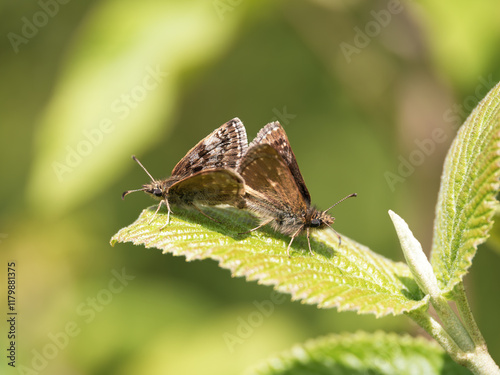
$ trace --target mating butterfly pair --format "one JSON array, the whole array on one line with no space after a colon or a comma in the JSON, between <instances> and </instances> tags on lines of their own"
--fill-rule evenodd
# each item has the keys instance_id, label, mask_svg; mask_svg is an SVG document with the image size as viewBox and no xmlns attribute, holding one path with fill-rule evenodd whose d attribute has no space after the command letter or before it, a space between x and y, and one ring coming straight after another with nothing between
<instances>
[{"instance_id":1,"label":"mating butterfly pair","mask_svg":"<svg viewBox=\"0 0 500 375\"><path fill-rule=\"evenodd\" d=\"M170 204L192 206L206 216L204 212L199 209L198 205L215 205L226 204L249 210L261 218L261 224L247 232L253 231L269 224L276 230L291 237L287 250L287 255L294 239L305 230L311 255L312 253L309 236L311 227L320 229L333 224L334 218L327 213L332 207L355 194L350 194L323 212L311 206L311 199L285 132L278 122L270 123L260 130L256 138L248 145L244 125L237 117L227 122L203 139L186 154L174 168L170 177L164 180L155 180L137 159L133 157L146 172L151 179L151 183L143 185L142 189L130 190L123 193L122 198L131 192L143 191L161 200L155 215L164 203L168 210L167 225L170 218Z\"/></svg>"}]
</instances>

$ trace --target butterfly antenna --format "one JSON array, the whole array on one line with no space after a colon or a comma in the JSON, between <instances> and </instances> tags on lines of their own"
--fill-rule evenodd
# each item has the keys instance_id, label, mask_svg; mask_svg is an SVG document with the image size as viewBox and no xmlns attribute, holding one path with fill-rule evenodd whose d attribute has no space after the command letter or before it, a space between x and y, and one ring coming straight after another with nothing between
<instances>
[{"instance_id":1,"label":"butterfly antenna","mask_svg":"<svg viewBox=\"0 0 500 375\"><path fill-rule=\"evenodd\" d=\"M352 193L341 199L337 202L331 206L326 210L323 212L327 212L334 207L345 200L351 197L356 197L357 195L357 193Z\"/></svg>"},{"instance_id":2,"label":"butterfly antenna","mask_svg":"<svg viewBox=\"0 0 500 375\"><path fill-rule=\"evenodd\" d=\"M145 191L145 188L140 188L142 189L137 189L125 191L126 192L122 193L122 201L125 197L125 196L129 194L129 193L141 191Z\"/></svg>"},{"instance_id":3,"label":"butterfly antenna","mask_svg":"<svg viewBox=\"0 0 500 375\"><path fill-rule=\"evenodd\" d=\"M153 183L155 180L152 176L148 171L136 157L134 154L132 157L133 160L137 162L140 166L147 174L150 178Z\"/></svg>"},{"instance_id":4,"label":"butterfly antenna","mask_svg":"<svg viewBox=\"0 0 500 375\"><path fill-rule=\"evenodd\" d=\"M153 177L151 175L138 159L137 159L135 155L134 156L133 154L132 159L137 162L140 166L147 174L150 178L153 183L155 181ZM122 200L124 199L126 195L133 192L144 191L147 189L143 187L143 188L125 191L122 195Z\"/></svg>"}]
</instances>

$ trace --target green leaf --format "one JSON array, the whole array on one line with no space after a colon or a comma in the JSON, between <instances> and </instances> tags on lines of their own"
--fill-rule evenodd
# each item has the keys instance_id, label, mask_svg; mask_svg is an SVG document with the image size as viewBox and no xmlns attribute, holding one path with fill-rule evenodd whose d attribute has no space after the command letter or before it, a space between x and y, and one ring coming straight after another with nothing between
<instances>
[{"instance_id":1,"label":"green leaf","mask_svg":"<svg viewBox=\"0 0 500 375\"><path fill-rule=\"evenodd\" d=\"M446 157L436 209L431 260L439 285L443 292L450 292L466 273L471 264L479 244L484 242L493 223L492 218L498 203L495 198L499 187L498 181L500 176L500 85L496 85L473 111L459 131Z\"/></svg>"},{"instance_id":2,"label":"green leaf","mask_svg":"<svg viewBox=\"0 0 500 375\"><path fill-rule=\"evenodd\" d=\"M233 276L244 276L249 280L257 280L262 284L275 286L277 290L291 294L292 298L324 308L336 307L340 310L354 310L360 313L372 313L378 316L392 314L396 315L404 312L427 307L427 299L423 297L406 265L393 262L342 235L342 247L338 246L338 238L330 229L314 232L311 241L314 256L309 255L306 238L298 238L293 242L290 258L285 254L290 238L266 229L255 231L249 234L238 234L254 227L255 221L250 214L236 209L206 208L202 210L221 222L212 221L195 211L175 208L170 224L165 226L167 214L158 214L150 225L156 206L143 211L138 219L131 225L120 230L111 240L111 244L118 242L131 242L157 248L175 255L183 255L189 260L210 258L218 261L221 267L230 269Z\"/></svg>"},{"instance_id":3,"label":"green leaf","mask_svg":"<svg viewBox=\"0 0 500 375\"><path fill-rule=\"evenodd\" d=\"M320 375L345 374L402 375L406 374L445 375L459 375L472 374L469 370L457 364L436 344L423 339L378 332L371 334L359 332L354 334L331 335L326 337L308 341L304 344L294 346L291 350L268 360L264 363L251 369L244 374L249 375L302 375L311 374Z\"/></svg>"}]
</instances>

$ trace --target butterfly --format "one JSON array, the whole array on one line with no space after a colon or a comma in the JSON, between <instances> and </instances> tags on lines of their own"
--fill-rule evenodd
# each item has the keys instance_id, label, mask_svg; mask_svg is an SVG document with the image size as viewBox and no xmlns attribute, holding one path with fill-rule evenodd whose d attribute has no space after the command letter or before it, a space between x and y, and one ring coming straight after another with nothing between
<instances>
[{"instance_id":1,"label":"butterfly","mask_svg":"<svg viewBox=\"0 0 500 375\"><path fill-rule=\"evenodd\" d=\"M244 183L242 179L235 171L237 164L248 148L247 136L244 124L237 118L233 118L208 135L192 148L187 153L172 170L171 177L161 180L156 180L152 176L136 157L132 157L142 168L150 178L151 182L144 185L139 189L125 191L122 195L122 199L131 192L142 191L161 201L152 219L153 220L163 204L167 206L167 225L170 221L171 205L191 206L210 219L217 221L209 216L199 209L198 205L214 205L227 204L240 207L244 204L242 198L244 191Z\"/></svg>"},{"instance_id":2,"label":"butterfly","mask_svg":"<svg viewBox=\"0 0 500 375\"><path fill-rule=\"evenodd\" d=\"M237 170L245 182L245 193L244 197L247 209L254 213L262 219L261 224L246 233L259 229L269 223L275 230L292 237L287 249L287 255L289 256L290 247L295 238L305 231L307 236L309 251L311 255L310 228L322 229L326 227L331 227L335 219L326 212L347 198L357 196L356 192L348 195L323 212L311 205L311 198L299 169L296 159L284 130L278 122L271 122L260 130L257 136L250 144L247 151L240 162ZM339 238L339 247L341 240L340 235L334 230Z\"/></svg>"}]
</instances>

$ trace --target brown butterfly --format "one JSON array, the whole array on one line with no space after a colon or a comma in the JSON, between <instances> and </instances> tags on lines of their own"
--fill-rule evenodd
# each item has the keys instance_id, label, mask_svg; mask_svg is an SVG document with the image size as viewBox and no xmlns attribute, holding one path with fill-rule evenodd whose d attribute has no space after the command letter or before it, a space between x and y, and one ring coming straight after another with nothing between
<instances>
[{"instance_id":1,"label":"brown butterfly","mask_svg":"<svg viewBox=\"0 0 500 375\"><path fill-rule=\"evenodd\" d=\"M151 179L151 183L145 184L139 189L125 191L122 195L122 200L130 192L143 191L157 199L161 200L155 213L154 218L164 203L168 209L167 223L169 223L171 210L170 205L192 206L204 215L216 221L199 209L197 205L211 205L228 204L241 207L244 190L244 184L242 179L235 171L238 162L248 148L246 131L244 125L238 118L234 118L221 126L199 142L179 161L172 171L170 178L156 181L134 155L133 158L143 169Z\"/></svg>"},{"instance_id":2,"label":"brown butterfly","mask_svg":"<svg viewBox=\"0 0 500 375\"><path fill-rule=\"evenodd\" d=\"M304 231L306 231L309 249L312 255L310 240L310 228L322 229L328 226L333 230L331 226L335 219L327 213L333 207L344 200L357 194L351 194L342 199L323 212L311 205L311 199L285 132L277 121L266 125L252 142L239 164L238 171L245 181L245 200L247 208L262 218L261 224L246 233L253 231L270 223L275 230L292 237L287 249L287 256L293 240ZM341 239L340 235L334 230L339 238L339 247Z\"/></svg>"}]
</instances>

